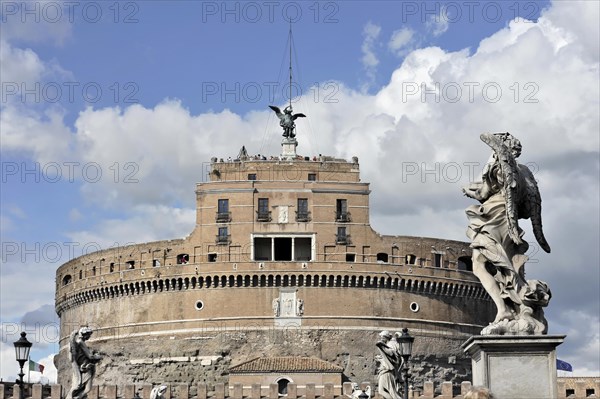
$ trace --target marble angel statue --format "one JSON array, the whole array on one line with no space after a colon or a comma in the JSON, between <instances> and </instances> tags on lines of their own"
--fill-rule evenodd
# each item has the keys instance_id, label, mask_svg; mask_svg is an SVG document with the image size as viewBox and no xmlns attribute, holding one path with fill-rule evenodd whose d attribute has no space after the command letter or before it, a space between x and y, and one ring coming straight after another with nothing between
<instances>
[{"instance_id":1,"label":"marble angel statue","mask_svg":"<svg viewBox=\"0 0 600 399\"><path fill-rule=\"evenodd\" d=\"M519 140L509 133L486 133L481 135L481 140L493 149L492 154L482 173L482 181L472 184L462 189L465 195L481 203L467 208L466 212L469 222L467 235L471 240L473 272L477 276L497 307L497 314L493 322L482 331L481 335L539 335L547 333L547 323L544 316L543 307L547 306L551 297L550 288L542 281L525 279L525 264L528 258L525 254L530 245L523 239L524 233L519 226L519 219L531 219L534 235L541 248L549 253L551 248L543 235L541 213L541 198L535 178L528 167L517 162L522 148Z\"/></svg>"}]
</instances>

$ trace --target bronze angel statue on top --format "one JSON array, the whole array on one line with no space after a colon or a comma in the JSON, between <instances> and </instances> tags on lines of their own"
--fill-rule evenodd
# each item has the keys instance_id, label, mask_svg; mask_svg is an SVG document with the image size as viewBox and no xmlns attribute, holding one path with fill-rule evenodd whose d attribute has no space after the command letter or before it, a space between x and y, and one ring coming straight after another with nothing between
<instances>
[{"instance_id":1,"label":"bronze angel statue on top","mask_svg":"<svg viewBox=\"0 0 600 399\"><path fill-rule=\"evenodd\" d=\"M285 108L283 112L278 107L270 105L269 107L275 112L277 116L280 120L280 126L284 129L283 137L290 138L295 138L294 128L295 130L295 125L294 121L299 117L307 117L302 113L292 114L293 110L290 104Z\"/></svg>"},{"instance_id":2,"label":"bronze angel statue on top","mask_svg":"<svg viewBox=\"0 0 600 399\"><path fill-rule=\"evenodd\" d=\"M549 253L551 249L543 234L541 215L541 198L535 178L528 167L517 162L522 148L519 140L509 133L484 133L479 138L492 148L493 152L482 173L482 180L463 188L464 195L479 201L482 205L472 205L465 210L470 223L466 235L471 239L473 270L494 302L498 310L495 320L480 333L484 335L541 335L547 333L547 324L542 308L547 306L551 297L551 292L546 283L536 280L526 280L524 266L528 258L525 254L530 245L522 239L524 234L518 224L518 219L531 219L534 234L541 248Z\"/></svg>"}]
</instances>

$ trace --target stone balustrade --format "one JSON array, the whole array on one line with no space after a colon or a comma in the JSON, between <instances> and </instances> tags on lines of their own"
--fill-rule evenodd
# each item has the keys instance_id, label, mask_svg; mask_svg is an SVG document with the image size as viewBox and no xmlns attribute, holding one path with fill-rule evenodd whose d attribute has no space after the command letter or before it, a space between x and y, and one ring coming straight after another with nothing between
<instances>
[{"instance_id":1,"label":"stone balustrade","mask_svg":"<svg viewBox=\"0 0 600 399\"><path fill-rule=\"evenodd\" d=\"M229 386L222 384L216 384L213 391L205 384L198 384L193 387L187 384L165 384L169 387L165 394L165 399L280 399L277 384L272 384L266 389L257 384L250 388L244 387L240 384ZM149 399L152 385L128 385L120 387L113 385L94 386L89 395L89 399ZM294 384L288 384L288 399L345 399L349 397L352 391L351 384L347 381L343 386L341 395L334 395L335 390L333 384L326 384L320 388L312 384L308 384L304 387L298 387ZM433 382L426 382L423 387L423 391L411 391L408 399L462 399L464 394L471 388L471 382L466 381L461 383L459 395L454 395L452 382L441 382L438 392ZM25 389L25 399L63 399L66 394L60 385L51 385L48 396L47 387L43 388L41 384L34 384ZM559 382L558 398L581 399L588 397L585 383L578 383L572 395L565 396L564 383ZM20 393L18 384L13 386L0 384L0 399L20 399ZM595 382L596 392L600 391L600 380ZM376 392L373 399L383 399ZM360 387L365 388L370 383L363 383Z\"/></svg>"},{"instance_id":2,"label":"stone balustrade","mask_svg":"<svg viewBox=\"0 0 600 399\"><path fill-rule=\"evenodd\" d=\"M213 391L205 384L198 384L193 387L187 384L166 384L169 388L164 395L165 399L280 399L277 384L272 384L268 387L261 386L256 384L251 387L244 387L240 384L229 386L225 384L216 384ZM152 385L127 385L120 387L112 385L94 386L88 397L92 399L149 399ZM322 387L311 384L299 387L294 384L288 384L288 398L309 399L335 399L348 398L352 391L351 383L345 382L342 388L343 395L335 395L336 390L333 384L326 384ZM453 397L452 382L445 382L441 384L441 396L434 395L435 385L431 382L426 382L422 392L417 391L411 392L410 399L462 399L462 395L470 389L472 383L464 381L461 385L461 395ZM34 384L30 389L26 388L25 399L61 399L65 397L66 393L60 385L51 385L49 397L42 389L42 385ZM7 385L0 384L0 399L19 399L20 393L17 384L11 391ZM361 387L366 388L371 383L362 383ZM382 399L375 391L374 399Z\"/></svg>"}]
</instances>

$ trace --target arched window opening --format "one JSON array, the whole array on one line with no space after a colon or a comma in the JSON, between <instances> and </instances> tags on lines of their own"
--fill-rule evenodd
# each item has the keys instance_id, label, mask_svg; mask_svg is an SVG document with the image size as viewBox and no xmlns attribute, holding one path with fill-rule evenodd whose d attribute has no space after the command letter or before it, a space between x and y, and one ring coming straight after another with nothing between
<instances>
[{"instance_id":1,"label":"arched window opening","mask_svg":"<svg viewBox=\"0 0 600 399\"><path fill-rule=\"evenodd\" d=\"M68 284L71 283L72 279L72 276L68 274L67 275L66 274L62 280L62 284L63 286Z\"/></svg>"},{"instance_id":2,"label":"arched window opening","mask_svg":"<svg viewBox=\"0 0 600 399\"><path fill-rule=\"evenodd\" d=\"M289 379L285 378L279 378L281 379L277 380L278 390L279 395L283 396L287 395L287 388L289 383L291 383L291 381Z\"/></svg>"},{"instance_id":3,"label":"arched window opening","mask_svg":"<svg viewBox=\"0 0 600 399\"><path fill-rule=\"evenodd\" d=\"M472 258L469 256L462 256L458 258L458 266L457 264L458 270L468 271L471 271L472 273L473 269Z\"/></svg>"},{"instance_id":4,"label":"arched window opening","mask_svg":"<svg viewBox=\"0 0 600 399\"><path fill-rule=\"evenodd\" d=\"M178 255L177 256L177 264L185 264L189 263L189 254L183 253Z\"/></svg>"},{"instance_id":5,"label":"arched window opening","mask_svg":"<svg viewBox=\"0 0 600 399\"><path fill-rule=\"evenodd\" d=\"M376 258L378 263L388 263L388 254L383 252L380 252L379 254L378 252Z\"/></svg>"}]
</instances>

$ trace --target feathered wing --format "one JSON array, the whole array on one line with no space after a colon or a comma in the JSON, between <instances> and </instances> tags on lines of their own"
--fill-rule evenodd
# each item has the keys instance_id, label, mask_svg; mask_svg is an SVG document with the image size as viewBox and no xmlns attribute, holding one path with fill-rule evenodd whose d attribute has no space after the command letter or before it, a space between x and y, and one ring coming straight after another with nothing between
<instances>
[{"instance_id":1,"label":"feathered wing","mask_svg":"<svg viewBox=\"0 0 600 399\"><path fill-rule=\"evenodd\" d=\"M283 117L283 113L281 111L279 107L275 106L269 105L269 109L270 107L276 114L279 119L281 119Z\"/></svg>"},{"instance_id":2,"label":"feathered wing","mask_svg":"<svg viewBox=\"0 0 600 399\"><path fill-rule=\"evenodd\" d=\"M519 218L531 218L532 226L534 235L537 241L545 252L550 253L551 249L543 233L541 211L541 196L534 176L530 169L524 165L519 165L519 170L523 180L525 192L522 198L522 206L519 210Z\"/></svg>"},{"instance_id":3,"label":"feathered wing","mask_svg":"<svg viewBox=\"0 0 600 399\"><path fill-rule=\"evenodd\" d=\"M70 359L73 363L74 360L75 362L77 357L76 340L78 334L78 330L74 330L70 335L69 341L70 347L69 346L70 354Z\"/></svg>"},{"instance_id":4,"label":"feathered wing","mask_svg":"<svg viewBox=\"0 0 600 399\"><path fill-rule=\"evenodd\" d=\"M519 245L523 243L522 239L519 233L518 219L519 217L518 201L519 195L519 186L517 182L519 178L519 169L515 159L510 149L504 145L503 140L494 134L489 133L485 133L480 136L481 140L493 149L495 153L501 169L506 206L506 213L508 228L508 232L510 237L515 244Z\"/></svg>"},{"instance_id":5,"label":"feathered wing","mask_svg":"<svg viewBox=\"0 0 600 399\"><path fill-rule=\"evenodd\" d=\"M299 117L306 117L306 115L302 113L297 113L292 116L292 120L296 120Z\"/></svg>"}]
</instances>

